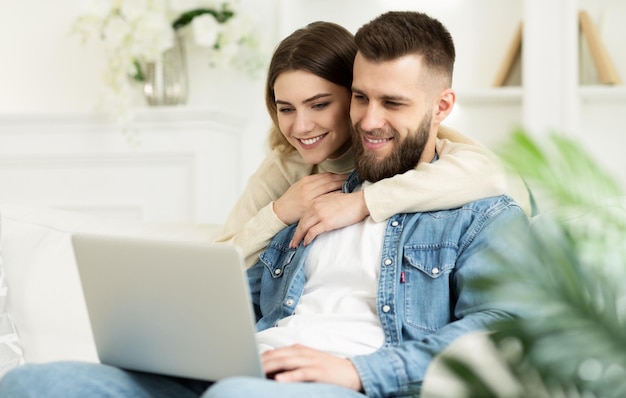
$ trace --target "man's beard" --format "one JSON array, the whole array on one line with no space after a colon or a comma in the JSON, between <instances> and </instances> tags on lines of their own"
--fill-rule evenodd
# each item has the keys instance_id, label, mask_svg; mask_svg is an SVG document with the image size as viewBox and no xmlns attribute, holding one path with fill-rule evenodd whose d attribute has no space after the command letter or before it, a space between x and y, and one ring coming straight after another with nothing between
<instances>
[{"instance_id":1,"label":"man's beard","mask_svg":"<svg viewBox=\"0 0 626 398\"><path fill-rule=\"evenodd\" d=\"M353 144L355 156L355 166L361 179L371 182L374 182L400 174L415 168L421 156L428 141L432 117L432 113L425 116L416 130L409 133L401 142L397 130L392 130L394 145L392 152L384 159L378 160L373 152L365 150L363 146L362 137L363 131L358 124L354 126L353 137ZM370 134L374 136L388 136L388 132L380 133L373 131Z\"/></svg>"}]
</instances>

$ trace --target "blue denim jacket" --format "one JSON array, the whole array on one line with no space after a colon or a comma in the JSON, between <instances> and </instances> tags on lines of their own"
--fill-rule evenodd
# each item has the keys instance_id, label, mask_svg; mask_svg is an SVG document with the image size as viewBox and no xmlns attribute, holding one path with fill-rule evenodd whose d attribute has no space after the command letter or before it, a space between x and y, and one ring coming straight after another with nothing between
<instances>
[{"instance_id":1,"label":"blue denim jacket","mask_svg":"<svg viewBox=\"0 0 626 398\"><path fill-rule=\"evenodd\" d=\"M434 356L455 339L468 332L484 328L488 322L513 316L512 310L503 303L493 302L483 293L468 286L466 282L474 276L492 274L499 266L490 250L502 255L507 253L506 240L497 236L500 228L527 228L527 219L522 209L508 196L499 196L472 202L462 207L450 210L395 215L388 220L384 237L377 297L378 311L385 337L384 345L376 352L351 358L359 374L366 394L371 397L414 396L418 394L427 368ZM309 246L289 249L289 243L297 225L293 225L278 233L254 266L247 271L259 331L272 327L281 319L293 314L304 289L305 281L304 262ZM350 192L361 182L354 172L344 183L343 192Z\"/></svg>"}]
</instances>

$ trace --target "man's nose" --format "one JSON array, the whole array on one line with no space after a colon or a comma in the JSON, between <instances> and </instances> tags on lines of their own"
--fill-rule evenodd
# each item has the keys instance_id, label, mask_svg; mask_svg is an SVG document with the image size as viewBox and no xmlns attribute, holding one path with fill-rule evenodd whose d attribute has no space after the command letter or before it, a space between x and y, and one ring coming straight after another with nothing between
<instances>
[{"instance_id":1,"label":"man's nose","mask_svg":"<svg viewBox=\"0 0 626 398\"><path fill-rule=\"evenodd\" d=\"M364 110L360 123L361 128L366 131L371 131L381 129L384 127L385 123L384 110L379 106L370 102Z\"/></svg>"}]
</instances>

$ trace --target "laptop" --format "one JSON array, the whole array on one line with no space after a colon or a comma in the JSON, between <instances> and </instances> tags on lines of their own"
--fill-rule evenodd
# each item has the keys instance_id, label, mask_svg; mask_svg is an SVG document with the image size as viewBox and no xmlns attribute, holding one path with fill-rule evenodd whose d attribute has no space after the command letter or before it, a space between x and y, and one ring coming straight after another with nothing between
<instances>
[{"instance_id":1,"label":"laptop","mask_svg":"<svg viewBox=\"0 0 626 398\"><path fill-rule=\"evenodd\" d=\"M196 243L86 234L75 234L71 238L98 356L102 363L126 369L175 376L212 381L232 376L247 376L264 377L255 339L255 323L243 258L239 249L234 246L223 244Z\"/></svg>"}]
</instances>

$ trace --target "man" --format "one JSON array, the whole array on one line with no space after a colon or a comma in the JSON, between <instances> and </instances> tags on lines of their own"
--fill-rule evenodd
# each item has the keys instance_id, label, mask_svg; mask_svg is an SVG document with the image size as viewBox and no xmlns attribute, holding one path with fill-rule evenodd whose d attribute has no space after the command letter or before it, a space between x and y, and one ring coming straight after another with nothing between
<instances>
[{"instance_id":1,"label":"man","mask_svg":"<svg viewBox=\"0 0 626 398\"><path fill-rule=\"evenodd\" d=\"M224 380L208 390L207 397L272 396L314 396L352 397L358 391L370 396L413 396L418 394L427 368L434 356L455 339L471 331L482 329L491 321L513 316L502 303L494 303L466 283L474 277L496 273L498 266L490 255L507 252L506 242L498 232L502 228L527 224L521 208L508 197L495 197L474 202L457 209L419 214L399 214L378 225L369 218L358 224L318 236L310 247L288 248L296 226L292 226L278 234L249 273L253 298L259 320L259 342L275 349L266 351L263 357L264 370L279 382L296 382L291 385L243 379ZM360 29L355 36L358 50L355 60L351 116L355 129L355 144L358 174L352 174L344 185L344 191L351 191L363 184L372 183L413 168L417 163L436 161L435 143L438 126L450 113L455 102L455 94L451 87L454 58L454 46L448 31L437 21L423 14L410 12L390 12L382 15Z\"/></svg>"},{"instance_id":2,"label":"man","mask_svg":"<svg viewBox=\"0 0 626 398\"><path fill-rule=\"evenodd\" d=\"M491 321L513 316L504 304L493 302L467 284L472 278L498 272L493 253L506 253L507 245L499 230L527 225L524 211L507 196L483 199L453 210L411 214L399 214L380 224L368 218L358 224L320 235L311 245L289 248L296 226L281 231L248 273L253 301L258 320L258 342L264 350L262 362L269 379L231 378L212 384L130 372L101 365L58 364L13 371L0 382L0 396L43 396L57 387L61 396L212 397L303 397L307 396L360 397L417 396L430 361L455 339L471 331L482 329ZM356 35L358 52L355 60L351 117L354 125L357 169L343 184L346 193L410 169L420 162L437 162L435 147L437 128L451 111L456 99L451 86L455 47L447 30L439 22L423 14L411 12L387 12L361 28Z\"/></svg>"}]
</instances>

